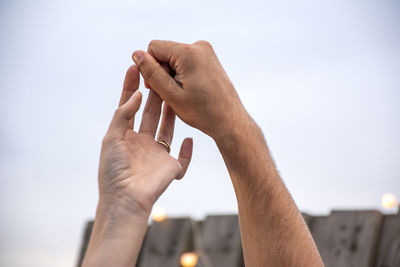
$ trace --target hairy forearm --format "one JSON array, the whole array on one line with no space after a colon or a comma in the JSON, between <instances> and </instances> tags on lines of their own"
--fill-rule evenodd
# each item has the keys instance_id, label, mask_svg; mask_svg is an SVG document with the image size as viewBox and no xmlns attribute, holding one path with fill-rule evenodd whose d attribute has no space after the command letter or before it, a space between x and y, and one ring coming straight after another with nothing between
<instances>
[{"instance_id":1,"label":"hairy forearm","mask_svg":"<svg viewBox=\"0 0 400 267\"><path fill-rule=\"evenodd\" d=\"M233 183L238 202L239 216L245 262L247 266L323 266L322 262L314 242L306 225L287 189L280 178L270 154L262 132L246 112L237 115L237 119L232 126L227 128L224 134L214 138L224 159Z\"/></svg>"},{"instance_id":2,"label":"hairy forearm","mask_svg":"<svg viewBox=\"0 0 400 267\"><path fill-rule=\"evenodd\" d=\"M129 207L127 203L117 203L113 201L106 201L100 200L97 210L96 217L89 245L82 267L103 266L107 266L130 267L135 265L147 227L147 220L148 216Z\"/></svg>"}]
</instances>

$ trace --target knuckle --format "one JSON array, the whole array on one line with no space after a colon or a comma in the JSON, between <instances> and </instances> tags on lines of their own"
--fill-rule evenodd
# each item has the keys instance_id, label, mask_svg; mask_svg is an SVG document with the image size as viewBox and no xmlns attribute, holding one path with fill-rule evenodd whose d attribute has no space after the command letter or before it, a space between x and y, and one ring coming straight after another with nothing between
<instances>
[{"instance_id":1,"label":"knuckle","mask_svg":"<svg viewBox=\"0 0 400 267\"><path fill-rule=\"evenodd\" d=\"M191 65L192 61L196 58L197 54L198 54L197 47L196 47L192 45L186 45L181 48L181 52L179 56L179 60L183 65L187 66Z\"/></svg>"},{"instance_id":2,"label":"knuckle","mask_svg":"<svg viewBox=\"0 0 400 267\"><path fill-rule=\"evenodd\" d=\"M150 41L150 42L148 46L148 51L152 51L150 50L157 45L159 41L160 40L154 40Z\"/></svg>"},{"instance_id":3,"label":"knuckle","mask_svg":"<svg viewBox=\"0 0 400 267\"><path fill-rule=\"evenodd\" d=\"M182 47L182 52L187 56L189 56L193 54L194 52L194 47L191 45L186 45Z\"/></svg>"},{"instance_id":4,"label":"knuckle","mask_svg":"<svg viewBox=\"0 0 400 267\"><path fill-rule=\"evenodd\" d=\"M212 46L208 41L204 40L200 40L194 43L194 44L198 46L210 48L212 48Z\"/></svg>"}]
</instances>

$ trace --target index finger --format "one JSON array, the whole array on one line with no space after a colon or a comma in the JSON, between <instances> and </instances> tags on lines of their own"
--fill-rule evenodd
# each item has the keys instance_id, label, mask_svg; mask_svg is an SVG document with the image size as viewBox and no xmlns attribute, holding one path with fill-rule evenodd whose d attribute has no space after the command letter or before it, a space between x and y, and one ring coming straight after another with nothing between
<instances>
[{"instance_id":1,"label":"index finger","mask_svg":"<svg viewBox=\"0 0 400 267\"><path fill-rule=\"evenodd\" d=\"M161 65L165 71L169 73L171 76L172 72L171 68L170 68L168 63L161 63ZM144 86L148 89L152 89L150 85L145 81L144 82ZM149 53L150 55L152 54L150 53Z\"/></svg>"},{"instance_id":2,"label":"index finger","mask_svg":"<svg viewBox=\"0 0 400 267\"><path fill-rule=\"evenodd\" d=\"M174 55L174 51L178 48L179 48L185 45L182 43L175 42L171 41L158 40L154 40L149 43L148 49L148 53L150 54L160 62L164 62L169 63Z\"/></svg>"}]
</instances>

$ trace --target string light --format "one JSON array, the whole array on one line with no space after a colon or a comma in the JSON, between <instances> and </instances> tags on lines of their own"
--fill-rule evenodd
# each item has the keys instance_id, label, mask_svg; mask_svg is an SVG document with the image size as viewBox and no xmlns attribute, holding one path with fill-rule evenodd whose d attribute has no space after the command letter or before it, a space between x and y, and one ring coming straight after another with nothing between
<instances>
[{"instance_id":1,"label":"string light","mask_svg":"<svg viewBox=\"0 0 400 267\"><path fill-rule=\"evenodd\" d=\"M164 221L167 217L166 215L166 211L163 207L159 206L154 206L152 210L151 215L153 221L160 222Z\"/></svg>"},{"instance_id":2,"label":"string light","mask_svg":"<svg viewBox=\"0 0 400 267\"><path fill-rule=\"evenodd\" d=\"M382 205L385 209L391 209L399 205L399 203L395 195L390 193L385 193L387 194L384 194L381 201Z\"/></svg>"},{"instance_id":3,"label":"string light","mask_svg":"<svg viewBox=\"0 0 400 267\"><path fill-rule=\"evenodd\" d=\"M181 255L180 262L182 266L183 267L192 267L196 266L196 265L198 261L198 254L193 252L187 252Z\"/></svg>"}]
</instances>

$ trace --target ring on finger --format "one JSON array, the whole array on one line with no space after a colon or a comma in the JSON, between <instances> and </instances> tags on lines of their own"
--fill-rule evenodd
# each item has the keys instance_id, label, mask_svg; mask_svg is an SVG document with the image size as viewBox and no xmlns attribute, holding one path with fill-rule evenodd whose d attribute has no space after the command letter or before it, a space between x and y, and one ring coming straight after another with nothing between
<instances>
[{"instance_id":1,"label":"ring on finger","mask_svg":"<svg viewBox=\"0 0 400 267\"><path fill-rule=\"evenodd\" d=\"M166 142L161 140L157 140L156 142L161 145L164 146L168 154L169 152L170 154L171 149L169 144Z\"/></svg>"}]
</instances>

